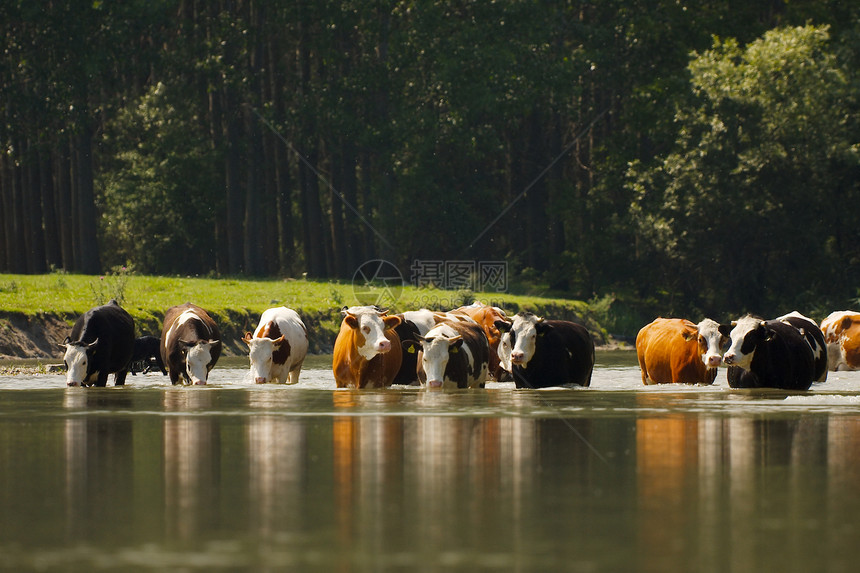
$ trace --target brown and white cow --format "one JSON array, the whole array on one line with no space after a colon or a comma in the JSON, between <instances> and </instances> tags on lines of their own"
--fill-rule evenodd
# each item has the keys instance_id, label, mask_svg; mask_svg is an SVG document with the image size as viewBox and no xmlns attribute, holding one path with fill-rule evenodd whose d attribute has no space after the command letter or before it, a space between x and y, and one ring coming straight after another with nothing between
<instances>
[{"instance_id":1,"label":"brown and white cow","mask_svg":"<svg viewBox=\"0 0 860 573\"><path fill-rule=\"evenodd\" d=\"M716 378L717 368L722 363L721 348L728 339L720 333L718 323L710 319L705 319L697 325L688 320L673 318L657 318L639 331L636 340L636 349L643 383L647 385L667 383L712 384Z\"/></svg>"},{"instance_id":2,"label":"brown and white cow","mask_svg":"<svg viewBox=\"0 0 860 573\"><path fill-rule=\"evenodd\" d=\"M829 370L837 371L842 370L860 370L860 313L847 310L833 312L821 322L820 327L823 333L827 347L828 363Z\"/></svg>"},{"instance_id":3,"label":"brown and white cow","mask_svg":"<svg viewBox=\"0 0 860 573\"><path fill-rule=\"evenodd\" d=\"M510 372L509 368L505 369L500 360L499 347L502 337L502 333L496 325L497 321L511 322L505 313L501 308L484 304L476 301L473 305L458 307L454 312L461 312L466 314L482 327L488 340L490 350L489 371L492 378L496 380L502 380L505 371Z\"/></svg>"},{"instance_id":4,"label":"brown and white cow","mask_svg":"<svg viewBox=\"0 0 860 573\"><path fill-rule=\"evenodd\" d=\"M307 330L298 313L294 310L282 306L265 310L253 335L249 332L245 333L243 340L249 347L250 376L256 383L279 382L294 384L298 382L302 364L307 354L308 346Z\"/></svg>"},{"instance_id":5,"label":"brown and white cow","mask_svg":"<svg viewBox=\"0 0 860 573\"><path fill-rule=\"evenodd\" d=\"M208 375L220 356L222 346L220 330L215 322L205 310L191 303L170 307L165 313L164 324L161 336L161 349L162 359L167 368L171 382L176 385L182 378L188 384L203 385L207 383Z\"/></svg>"},{"instance_id":6,"label":"brown and white cow","mask_svg":"<svg viewBox=\"0 0 860 573\"><path fill-rule=\"evenodd\" d=\"M371 306L358 306L342 309L344 316L341 327L335 342L332 367L337 388L377 388L389 386L393 381L400 367L402 359L401 341L394 329L400 324L401 318L397 316L388 316L387 311Z\"/></svg>"},{"instance_id":7,"label":"brown and white cow","mask_svg":"<svg viewBox=\"0 0 860 573\"><path fill-rule=\"evenodd\" d=\"M488 342L484 331L478 324L461 321L446 321L435 326L424 336L419 338L419 342L407 341L404 345L406 352L415 353L417 348L417 375L422 384L427 388L484 388L487 378L490 353Z\"/></svg>"}]
</instances>

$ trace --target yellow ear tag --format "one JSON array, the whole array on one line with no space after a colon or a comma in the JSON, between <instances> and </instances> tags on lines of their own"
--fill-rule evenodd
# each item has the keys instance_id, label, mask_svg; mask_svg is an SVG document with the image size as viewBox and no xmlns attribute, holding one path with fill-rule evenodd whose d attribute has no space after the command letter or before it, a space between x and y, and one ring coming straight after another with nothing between
<instances>
[{"instance_id":1,"label":"yellow ear tag","mask_svg":"<svg viewBox=\"0 0 860 573\"><path fill-rule=\"evenodd\" d=\"M410 345L408 348L407 352L413 354L417 351L416 350L414 345Z\"/></svg>"},{"instance_id":2,"label":"yellow ear tag","mask_svg":"<svg viewBox=\"0 0 860 573\"><path fill-rule=\"evenodd\" d=\"M451 352L454 353L458 353L459 349L458 347L455 347L451 349Z\"/></svg>"}]
</instances>

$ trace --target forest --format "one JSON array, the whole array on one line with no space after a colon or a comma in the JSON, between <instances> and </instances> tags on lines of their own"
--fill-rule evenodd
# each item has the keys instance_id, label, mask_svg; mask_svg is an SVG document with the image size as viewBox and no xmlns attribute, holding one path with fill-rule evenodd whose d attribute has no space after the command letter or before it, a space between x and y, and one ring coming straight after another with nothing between
<instances>
[{"instance_id":1,"label":"forest","mask_svg":"<svg viewBox=\"0 0 860 573\"><path fill-rule=\"evenodd\" d=\"M426 261L504 262L512 285L530 285L583 300L604 296L671 314L807 311L849 307L860 297L860 124L860 3L835 0L368 1L194 0L3 0L0 14L0 272L33 274L57 272L96 274L123 267L140 274L221 277L305 277L350 280L365 261L388 260L410 281L409 270Z\"/></svg>"}]
</instances>

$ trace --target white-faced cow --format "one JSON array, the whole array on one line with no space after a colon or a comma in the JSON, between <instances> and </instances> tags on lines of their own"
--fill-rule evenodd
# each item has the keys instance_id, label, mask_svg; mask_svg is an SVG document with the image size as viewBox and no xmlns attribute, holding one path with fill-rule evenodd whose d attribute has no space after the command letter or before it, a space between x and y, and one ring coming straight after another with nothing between
<instances>
[{"instance_id":1,"label":"white-faced cow","mask_svg":"<svg viewBox=\"0 0 860 573\"><path fill-rule=\"evenodd\" d=\"M673 318L657 318L639 331L636 340L636 350L643 383L647 385L669 383L704 384L712 384L716 378L717 368L722 362L721 349L727 339L719 332L719 325L716 321L706 318L697 325L688 320Z\"/></svg>"},{"instance_id":2,"label":"white-faced cow","mask_svg":"<svg viewBox=\"0 0 860 573\"><path fill-rule=\"evenodd\" d=\"M397 315L401 320L401 324L394 328L404 349L400 368L392 384L415 384L419 382L417 374L417 350L420 346L419 339L428 333L431 329L444 322L453 322L476 323L467 314L457 311L443 312L426 309L412 310ZM415 344L407 345L406 343L411 341Z\"/></svg>"},{"instance_id":3,"label":"white-faced cow","mask_svg":"<svg viewBox=\"0 0 860 573\"><path fill-rule=\"evenodd\" d=\"M593 339L584 326L572 322L560 320L546 320L526 311L515 316L512 324L501 320L497 321L496 325L499 330L510 332L512 349L511 354L512 372L516 388L540 388L572 384L590 386L595 356Z\"/></svg>"},{"instance_id":4,"label":"white-faced cow","mask_svg":"<svg viewBox=\"0 0 860 573\"><path fill-rule=\"evenodd\" d=\"M817 323L801 314L797 310L776 319L791 325L795 327L801 333L813 352L814 368L814 376L813 380L817 382L825 382L827 377L828 365L828 358L827 347L823 333Z\"/></svg>"},{"instance_id":5,"label":"white-faced cow","mask_svg":"<svg viewBox=\"0 0 860 573\"><path fill-rule=\"evenodd\" d=\"M341 327L335 342L332 367L337 388L353 388L357 389L386 387L392 383L400 367L402 359L402 352L400 339L394 329L400 324L401 320L398 316L388 316L386 311L373 306L356 306L341 310L344 316Z\"/></svg>"},{"instance_id":6,"label":"white-faced cow","mask_svg":"<svg viewBox=\"0 0 860 573\"><path fill-rule=\"evenodd\" d=\"M297 312L282 306L268 309L262 313L260 321L253 335L248 331L242 339L249 347L250 373L252 379L259 384L270 382L282 382L293 385L298 382L302 365L308 351L308 339L306 327Z\"/></svg>"},{"instance_id":7,"label":"white-faced cow","mask_svg":"<svg viewBox=\"0 0 860 573\"><path fill-rule=\"evenodd\" d=\"M487 379L489 360L489 345L483 329L476 323L446 321L436 326L417 342L407 341L403 343L405 353L417 355L417 377L426 388L484 388Z\"/></svg>"},{"instance_id":8,"label":"white-faced cow","mask_svg":"<svg viewBox=\"0 0 860 573\"><path fill-rule=\"evenodd\" d=\"M814 362L813 351L803 335L796 327L780 320L766 320L748 315L728 325L720 325L721 334L730 337L729 346L722 360L729 368L727 375L729 385L733 388L753 388L766 387L793 390L807 390L814 379Z\"/></svg>"},{"instance_id":9,"label":"white-faced cow","mask_svg":"<svg viewBox=\"0 0 860 573\"><path fill-rule=\"evenodd\" d=\"M821 326L827 347L829 369L834 371L847 370L860 370L860 313L846 310L833 312L821 322Z\"/></svg>"},{"instance_id":10,"label":"white-faced cow","mask_svg":"<svg viewBox=\"0 0 860 573\"><path fill-rule=\"evenodd\" d=\"M61 346L65 349L64 360L67 370L66 382L68 386L106 386L108 375L114 372L114 384L119 386L124 384L132 357L135 339L133 318L112 299L108 304L90 309L78 318L73 327L70 335Z\"/></svg>"},{"instance_id":11,"label":"white-faced cow","mask_svg":"<svg viewBox=\"0 0 860 573\"><path fill-rule=\"evenodd\" d=\"M165 314L164 323L161 338L161 357L167 368L171 383L176 384L183 379L187 384L203 385L207 383L209 373L220 356L222 346L220 330L215 322L205 310L191 303L170 307Z\"/></svg>"},{"instance_id":12,"label":"white-faced cow","mask_svg":"<svg viewBox=\"0 0 860 573\"><path fill-rule=\"evenodd\" d=\"M160 338L146 335L136 338L134 344L134 349L130 367L130 371L134 376L138 372L145 374L156 369L164 375L168 374L161 357L160 346Z\"/></svg>"}]
</instances>

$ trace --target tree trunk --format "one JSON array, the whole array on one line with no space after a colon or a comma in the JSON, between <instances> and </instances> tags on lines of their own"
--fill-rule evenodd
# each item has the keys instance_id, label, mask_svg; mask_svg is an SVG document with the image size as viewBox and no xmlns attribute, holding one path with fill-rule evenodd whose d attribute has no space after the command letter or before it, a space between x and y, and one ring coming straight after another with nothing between
<instances>
[{"instance_id":1,"label":"tree trunk","mask_svg":"<svg viewBox=\"0 0 860 573\"><path fill-rule=\"evenodd\" d=\"M76 194L78 217L77 241L80 246L80 271L87 274L99 274L101 268L97 237L97 213L95 205L92 147L93 134L89 121L85 120L80 128L80 132L75 136L75 156Z\"/></svg>"},{"instance_id":2,"label":"tree trunk","mask_svg":"<svg viewBox=\"0 0 860 573\"><path fill-rule=\"evenodd\" d=\"M60 245L60 230L55 199L56 195L53 182L51 152L47 149L41 148L39 154L40 189L44 223L44 237L46 253L46 264L53 269L62 268L62 257Z\"/></svg>"}]
</instances>

